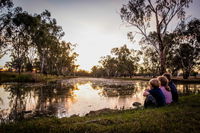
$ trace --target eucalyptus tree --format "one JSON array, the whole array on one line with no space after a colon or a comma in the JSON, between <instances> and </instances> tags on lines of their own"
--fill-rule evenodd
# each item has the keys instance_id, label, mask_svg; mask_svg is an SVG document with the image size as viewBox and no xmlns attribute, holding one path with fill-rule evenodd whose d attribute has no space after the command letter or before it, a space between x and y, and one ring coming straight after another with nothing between
<instances>
[{"instance_id":1,"label":"eucalyptus tree","mask_svg":"<svg viewBox=\"0 0 200 133\"><path fill-rule=\"evenodd\" d=\"M13 7L13 3L12 0L1 0L0 3L0 31L2 35L2 30L4 30L8 24L9 24L12 13L11 7L12 8Z\"/></svg>"},{"instance_id":2,"label":"eucalyptus tree","mask_svg":"<svg viewBox=\"0 0 200 133\"><path fill-rule=\"evenodd\" d=\"M132 77L134 73L136 73L137 72L140 59L138 55L138 51L129 49L126 45L122 45L124 46L117 48L113 48L111 51L111 55L103 56L99 62L101 66L94 66L92 69L92 73L93 75L102 76L106 76L110 77L117 76L128 76Z\"/></svg>"},{"instance_id":3,"label":"eucalyptus tree","mask_svg":"<svg viewBox=\"0 0 200 133\"><path fill-rule=\"evenodd\" d=\"M50 57L52 58L47 60L52 62L47 66L52 66L51 71L54 71L52 72L58 75L72 75L74 72L77 66L75 64L76 58L78 55L77 53L73 51L75 46L76 46L76 45L69 43L71 42L65 43L67 42L63 41L56 46L58 46L57 49L56 49L52 52L50 52L54 54L51 56Z\"/></svg>"},{"instance_id":4,"label":"eucalyptus tree","mask_svg":"<svg viewBox=\"0 0 200 133\"><path fill-rule=\"evenodd\" d=\"M184 20L185 16L185 13L184 8L188 8L190 3L193 1L191 0L129 0L128 4L124 5L121 9L120 15L122 20L126 22L128 25L133 26L138 30L135 32L139 34L147 40L149 44L153 46L155 50L159 52L160 70L161 74L165 72L166 66L166 49L168 46L168 44L165 44L164 39L165 36L168 32L169 23L175 20L175 16L177 16L179 20ZM155 32L156 36L157 42L155 42L148 37L150 36L148 36L150 32ZM131 40L134 36L131 31L128 35Z\"/></svg>"},{"instance_id":5,"label":"eucalyptus tree","mask_svg":"<svg viewBox=\"0 0 200 133\"><path fill-rule=\"evenodd\" d=\"M122 45L124 46L113 48L111 51L111 53L112 54L101 57L100 62L99 60L100 65L94 66L91 68L92 72L91 72L93 76L98 76L96 77L105 76L111 77L124 76L129 76L131 77L138 71L140 58L141 58L142 53L143 52L131 49L129 49L126 45Z\"/></svg>"},{"instance_id":6,"label":"eucalyptus tree","mask_svg":"<svg viewBox=\"0 0 200 133\"><path fill-rule=\"evenodd\" d=\"M126 45L122 45L124 46L117 48L113 48L111 51L111 52L115 57L116 55L117 62L118 74L119 72L121 76L125 76L129 75L131 78L133 74L137 72L138 66L139 64L138 63L140 59L139 58L137 55L137 51L135 50L133 50L129 49Z\"/></svg>"},{"instance_id":7,"label":"eucalyptus tree","mask_svg":"<svg viewBox=\"0 0 200 133\"><path fill-rule=\"evenodd\" d=\"M142 70L144 74L153 75L154 75L154 76L159 74L160 69L158 57L159 56L158 54L152 46L143 46L142 57L142 64L141 62L140 67L142 67Z\"/></svg>"},{"instance_id":8,"label":"eucalyptus tree","mask_svg":"<svg viewBox=\"0 0 200 133\"><path fill-rule=\"evenodd\" d=\"M9 27L11 20L12 14L13 16L12 10L13 4L12 0L1 0L0 3L0 58L1 58L5 55L8 50L6 48L9 42L10 41L6 38L10 37L11 33Z\"/></svg>"},{"instance_id":9,"label":"eucalyptus tree","mask_svg":"<svg viewBox=\"0 0 200 133\"><path fill-rule=\"evenodd\" d=\"M77 65L75 65L76 58L78 54L74 52L74 48L77 46L68 42L67 44L65 41L61 41L61 39L64 35L64 33L61 26L58 26L56 20L53 18L51 18L51 13L46 10L42 13L34 16L34 25L32 33L32 40L33 44L36 48L38 57L39 59L40 67L40 71L41 73L52 74L60 75L60 74L64 75L68 74L69 75L73 73L77 67Z\"/></svg>"},{"instance_id":10,"label":"eucalyptus tree","mask_svg":"<svg viewBox=\"0 0 200 133\"><path fill-rule=\"evenodd\" d=\"M143 61L144 59L143 65L145 69L144 71L154 72L155 74L159 74L160 70L159 53L160 52L151 45L145 45L148 44L148 40L147 40L144 38L143 37L140 41L140 43L143 55ZM167 71L169 71L173 74L177 73L180 68L180 64L175 63L179 60L177 57L177 53L175 49L177 49L178 45L178 42L174 39L176 38L176 34L172 33L168 33L170 34L165 34L165 37L164 35L163 39L164 44L167 44L167 47L165 47L166 63L166 67ZM157 35L157 33L155 32L150 32L148 36L149 39L154 42L158 42ZM146 69L150 68L149 69L149 70Z\"/></svg>"},{"instance_id":11,"label":"eucalyptus tree","mask_svg":"<svg viewBox=\"0 0 200 133\"><path fill-rule=\"evenodd\" d=\"M95 66L94 65L91 69L91 72L92 76L97 77L102 77L107 76L107 74L105 70L102 66L98 65Z\"/></svg>"},{"instance_id":12,"label":"eucalyptus tree","mask_svg":"<svg viewBox=\"0 0 200 133\"><path fill-rule=\"evenodd\" d=\"M5 34L10 34L10 36L6 36L9 38L11 51L11 62L6 64L13 68L17 69L19 73L23 70L32 71L33 67L37 67L38 71L38 64L40 67L39 69L41 73L51 74L55 74L59 75L61 74L68 73L69 74L73 72L76 67L75 62L76 58L78 54L74 52L75 45L61 41L61 38L64 34L62 27L58 26L56 20L52 18L50 12L46 10L42 13L38 15L39 14L32 15L22 10L23 9L18 7L14 9L14 11L9 26L9 30L6 30Z\"/></svg>"},{"instance_id":13,"label":"eucalyptus tree","mask_svg":"<svg viewBox=\"0 0 200 133\"><path fill-rule=\"evenodd\" d=\"M102 65L102 66L105 72L106 72L106 76L111 77L116 76L117 72L118 73L117 69L118 71L118 62L116 58L111 56L112 55L108 55L100 58L102 59L98 62Z\"/></svg>"},{"instance_id":14,"label":"eucalyptus tree","mask_svg":"<svg viewBox=\"0 0 200 133\"><path fill-rule=\"evenodd\" d=\"M0 30L1 34L3 29L4 30L8 24L9 24L12 13L11 11L13 11L11 9L13 6L12 0L1 0L0 3Z\"/></svg>"},{"instance_id":15,"label":"eucalyptus tree","mask_svg":"<svg viewBox=\"0 0 200 133\"><path fill-rule=\"evenodd\" d=\"M179 59L183 73L183 78L187 79L189 76L192 70L198 65L200 65L200 19L198 19L194 18L186 24L180 25L180 27L175 31L176 35L176 37L175 39L179 44L177 49L175 49L177 53L177 58Z\"/></svg>"},{"instance_id":16,"label":"eucalyptus tree","mask_svg":"<svg viewBox=\"0 0 200 133\"><path fill-rule=\"evenodd\" d=\"M98 77L98 74L99 66L95 65L97 66L93 66L91 69L91 73L93 75L91 76Z\"/></svg>"},{"instance_id":17,"label":"eucalyptus tree","mask_svg":"<svg viewBox=\"0 0 200 133\"><path fill-rule=\"evenodd\" d=\"M78 67L79 66L75 64L76 59L78 56L79 55L75 52L74 51L75 46L76 48L76 44L73 44L69 42L67 43L64 41L62 41L60 45L60 51L61 51L58 60L59 58L58 62L59 66L58 64L59 67L57 68L61 68L59 70L62 75L70 75L74 74Z\"/></svg>"},{"instance_id":18,"label":"eucalyptus tree","mask_svg":"<svg viewBox=\"0 0 200 133\"><path fill-rule=\"evenodd\" d=\"M13 67L20 73L25 64L27 58L28 52L28 50L31 44L31 37L29 34L28 27L29 29L29 24L30 23L26 22L32 18L28 13L23 11L22 8L17 7L16 9L15 7L14 13L12 18L11 23L9 27L10 32L12 32L9 39L11 44L11 49L10 47L11 52L12 64L14 65Z\"/></svg>"},{"instance_id":19,"label":"eucalyptus tree","mask_svg":"<svg viewBox=\"0 0 200 133\"><path fill-rule=\"evenodd\" d=\"M50 69L51 66L48 64L52 62L52 61L54 54L59 47L58 45L60 44L59 41L64 34L61 27L57 25L57 23L55 19L51 18L51 14L49 11L45 10L44 12L39 15L35 15L35 25L34 29L35 29L34 33L32 37L33 43L36 47L38 54L40 62L40 71L43 73L47 73L47 70ZM48 60L49 59L51 60Z\"/></svg>"},{"instance_id":20,"label":"eucalyptus tree","mask_svg":"<svg viewBox=\"0 0 200 133\"><path fill-rule=\"evenodd\" d=\"M41 73L57 74L58 75L66 73L71 74L78 67L75 64L76 58L78 54L74 52L75 45L60 40L64 35L62 27L57 25L56 19L51 18L51 13L46 10L40 14L36 14L32 15L27 12L23 11L21 7L13 8L13 4L11 0L1 0L0 3L0 58L6 53L2 50L9 44L9 49L11 53L11 62L8 62L7 65L18 70L19 74L22 70L31 71L34 67L38 69L38 65Z\"/></svg>"}]
</instances>

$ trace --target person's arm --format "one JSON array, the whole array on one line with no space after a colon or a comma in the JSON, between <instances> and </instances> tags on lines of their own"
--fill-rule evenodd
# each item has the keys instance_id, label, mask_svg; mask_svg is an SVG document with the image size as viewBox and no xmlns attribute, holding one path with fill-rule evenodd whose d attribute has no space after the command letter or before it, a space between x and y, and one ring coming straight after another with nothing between
<instances>
[{"instance_id":1,"label":"person's arm","mask_svg":"<svg viewBox=\"0 0 200 133\"><path fill-rule=\"evenodd\" d=\"M150 94L148 91L144 91L143 96L146 96Z\"/></svg>"}]
</instances>

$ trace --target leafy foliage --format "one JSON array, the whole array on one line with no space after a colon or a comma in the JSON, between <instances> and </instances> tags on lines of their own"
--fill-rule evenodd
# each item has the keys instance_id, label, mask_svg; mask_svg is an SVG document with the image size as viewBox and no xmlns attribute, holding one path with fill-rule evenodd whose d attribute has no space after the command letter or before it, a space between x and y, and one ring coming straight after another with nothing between
<instances>
[{"instance_id":1,"label":"leafy foliage","mask_svg":"<svg viewBox=\"0 0 200 133\"><path fill-rule=\"evenodd\" d=\"M111 51L112 57L111 55L103 56L99 62L101 65L101 67L97 66L94 66L92 69L92 71L93 75L98 76L100 73L104 75L101 76L106 76L110 77L117 76L133 76L133 74L137 72L138 67L139 57L137 57L137 51L128 49L126 45L122 45L124 46L117 48L113 48Z\"/></svg>"},{"instance_id":2,"label":"leafy foliage","mask_svg":"<svg viewBox=\"0 0 200 133\"><path fill-rule=\"evenodd\" d=\"M185 13L184 8L187 8L192 1L193 0L154 0L130 0L128 3L121 8L121 13L120 15L122 20L126 22L129 25L136 27L137 31L135 32L142 35L148 43L154 46L155 50L159 52L160 68L160 72L161 74L165 72L166 66L166 48L168 44L164 41L164 37L166 36L168 27L170 23L174 18L176 15L180 20L184 20L185 16ZM131 39L134 39L134 35L133 37L129 32L127 36ZM151 37L152 33L156 33L154 35L154 39ZM155 28L154 26L150 25L155 25Z\"/></svg>"},{"instance_id":3,"label":"leafy foliage","mask_svg":"<svg viewBox=\"0 0 200 133\"><path fill-rule=\"evenodd\" d=\"M40 14L36 14L32 15L23 10L19 7L13 9L11 13L8 13L9 17L9 21L4 21L8 19L6 19L1 21L2 33L3 38L7 38L1 40L3 46L3 44L8 47L11 54L11 62L7 62L7 66L16 70L20 73L23 71L30 71L34 68L41 72L41 73L48 74L65 75L69 75L74 72L76 67L75 63L76 57L79 55L73 51L76 45L69 43L60 40L64 35L64 33L61 26L58 26L56 20L53 18L51 18L51 13L46 10ZM0 18L4 19L3 17Z\"/></svg>"}]
</instances>

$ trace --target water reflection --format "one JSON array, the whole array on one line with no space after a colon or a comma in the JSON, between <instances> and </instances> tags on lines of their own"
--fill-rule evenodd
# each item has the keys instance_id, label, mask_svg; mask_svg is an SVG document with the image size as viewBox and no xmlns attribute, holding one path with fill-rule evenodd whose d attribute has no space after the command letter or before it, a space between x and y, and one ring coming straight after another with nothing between
<instances>
[{"instance_id":1,"label":"water reflection","mask_svg":"<svg viewBox=\"0 0 200 133\"><path fill-rule=\"evenodd\" d=\"M187 95L200 93L200 84L178 84L177 87L180 95Z\"/></svg>"},{"instance_id":2,"label":"water reflection","mask_svg":"<svg viewBox=\"0 0 200 133\"><path fill-rule=\"evenodd\" d=\"M20 120L26 118L24 117L37 116L47 116L52 115L56 116L59 108L58 103L64 102L66 98L70 97L71 100L73 100L73 91L74 87L72 86L65 86L58 83L59 84L52 83L54 84L50 83L49 84L40 86L33 86L30 84L22 84L2 85L1 88L1 92L2 90L1 96L3 100L2 104L0 105L1 109L1 119L6 120Z\"/></svg>"},{"instance_id":3,"label":"water reflection","mask_svg":"<svg viewBox=\"0 0 200 133\"><path fill-rule=\"evenodd\" d=\"M84 115L89 112L93 110L97 110L105 108L117 109L124 108L132 108L132 102L138 102L143 103L144 99L142 95L144 90L148 87L148 82L144 81L127 81L106 79L84 78L78 78L76 79L64 80L60 82L44 84L8 84L0 85L0 117L1 121L6 120L20 120L25 118L34 117L46 116L67 117L75 114L78 115ZM178 87L180 93L186 95L186 94L197 93L200 91L200 84L180 84L176 86Z\"/></svg>"}]
</instances>

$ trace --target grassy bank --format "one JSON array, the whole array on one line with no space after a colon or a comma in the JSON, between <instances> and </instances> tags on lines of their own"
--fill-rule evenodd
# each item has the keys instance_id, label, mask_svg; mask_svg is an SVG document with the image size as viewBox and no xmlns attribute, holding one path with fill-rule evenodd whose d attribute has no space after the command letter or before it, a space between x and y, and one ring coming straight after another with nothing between
<instances>
[{"instance_id":1,"label":"grassy bank","mask_svg":"<svg viewBox=\"0 0 200 133\"><path fill-rule=\"evenodd\" d=\"M177 133L200 133L200 95L193 95L189 96L181 97L179 103L171 105L166 107L153 109L147 109L129 110L113 112L109 112L101 114L95 115L91 115L84 117L74 117L58 119L59 118L39 118L34 120L30 120L13 123L7 124L0 124L0 133L13 133L11 132L19 133L48 133L46 132L55 133L69 132L74 133L99 133L103 132L110 133L127 133L131 132L146 133L166 133L170 132Z\"/></svg>"},{"instance_id":2,"label":"grassy bank","mask_svg":"<svg viewBox=\"0 0 200 133\"><path fill-rule=\"evenodd\" d=\"M71 77L58 76L50 75L46 75L34 73L22 73L19 75L18 73L10 72L0 72L0 83L9 82L40 82L49 81L63 79L69 78Z\"/></svg>"}]
</instances>

